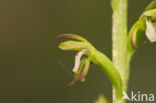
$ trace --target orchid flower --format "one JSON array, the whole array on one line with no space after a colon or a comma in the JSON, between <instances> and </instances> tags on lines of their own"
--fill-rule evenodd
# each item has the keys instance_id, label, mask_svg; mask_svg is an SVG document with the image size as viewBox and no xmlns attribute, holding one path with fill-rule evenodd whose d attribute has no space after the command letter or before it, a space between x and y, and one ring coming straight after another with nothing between
<instances>
[{"instance_id":1,"label":"orchid flower","mask_svg":"<svg viewBox=\"0 0 156 103\"><path fill-rule=\"evenodd\" d=\"M118 94L116 94L118 98L121 98L122 94L122 80L120 75L118 71L112 62L102 53L95 49L93 45L85 39L83 37L73 34L64 34L57 37L60 38L65 38L77 40L78 41L67 41L60 43L59 48L63 50L71 50L78 51L78 52L75 57L75 65L73 69L74 75L75 73L74 78L70 84L68 85L69 87L73 85L75 83L80 81L84 81L85 78L88 72L89 68L91 62L100 66L112 83L115 88L117 92L116 93Z\"/></svg>"},{"instance_id":2,"label":"orchid flower","mask_svg":"<svg viewBox=\"0 0 156 103\"><path fill-rule=\"evenodd\" d=\"M134 24L130 30L127 40L128 41L127 46L128 44L127 48L129 53L128 54L129 61L131 60L132 56L136 49L138 47L141 42L143 38L144 34L146 34L147 39L151 42L155 42L156 40L156 0L153 1L153 2L149 4L142 14L139 18L137 22Z\"/></svg>"}]
</instances>

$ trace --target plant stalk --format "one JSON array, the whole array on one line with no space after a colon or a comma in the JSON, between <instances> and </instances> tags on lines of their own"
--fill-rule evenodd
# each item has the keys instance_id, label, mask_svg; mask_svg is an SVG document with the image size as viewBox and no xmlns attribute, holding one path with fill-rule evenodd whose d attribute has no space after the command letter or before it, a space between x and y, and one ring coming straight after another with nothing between
<instances>
[{"instance_id":1,"label":"plant stalk","mask_svg":"<svg viewBox=\"0 0 156 103\"><path fill-rule=\"evenodd\" d=\"M112 26L113 24L112 31L112 57L114 65L115 65L119 72L121 76L123 83L123 91L127 92L128 85L129 73L129 64L127 54L127 11L128 0L112 0L113 13L112 20ZM116 92L113 86L113 103L126 103L126 100L122 99L118 100L116 97Z\"/></svg>"}]
</instances>

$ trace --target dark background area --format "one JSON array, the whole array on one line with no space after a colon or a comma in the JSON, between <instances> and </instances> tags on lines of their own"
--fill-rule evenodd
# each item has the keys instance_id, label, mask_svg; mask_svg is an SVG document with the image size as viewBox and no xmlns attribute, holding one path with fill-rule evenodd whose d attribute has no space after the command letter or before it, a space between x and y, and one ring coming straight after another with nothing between
<instances>
[{"instance_id":1,"label":"dark background area","mask_svg":"<svg viewBox=\"0 0 156 103\"><path fill-rule=\"evenodd\" d=\"M72 80L72 70L74 63L75 52L67 51L62 51L57 48L58 45L62 40L55 39L57 35L67 33L73 33L78 34L88 39L99 50L106 54L111 59L111 17L112 11L110 5L110 0L1 0L0 3L0 103L93 103L99 95L103 93L111 100L111 84L101 69L95 65L92 65L86 78L86 82L77 84L71 88L67 88L67 84ZM142 93L151 93L156 94L156 84L155 80L156 76L156 43L149 43L146 38L137 51L131 64L131 70L129 87L129 91L139 91ZM152 0L129 0L128 20L129 28L136 21L144 9Z\"/></svg>"}]
</instances>

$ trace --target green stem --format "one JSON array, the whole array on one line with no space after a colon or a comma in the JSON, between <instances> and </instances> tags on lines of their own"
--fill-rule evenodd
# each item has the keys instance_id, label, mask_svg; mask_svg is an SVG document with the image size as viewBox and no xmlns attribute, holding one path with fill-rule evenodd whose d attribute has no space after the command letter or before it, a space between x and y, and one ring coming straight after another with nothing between
<instances>
[{"instance_id":1,"label":"green stem","mask_svg":"<svg viewBox=\"0 0 156 103\"><path fill-rule=\"evenodd\" d=\"M122 87L125 92L127 92L128 83L129 73L129 64L127 58L127 27L127 8L128 0L112 0L113 13L112 22L113 27L112 30L112 45L113 53L112 51L113 62L116 67L118 70L121 76L123 83L123 87ZM113 87L113 103L125 103L126 101L122 99L118 100L115 94L117 93Z\"/></svg>"}]
</instances>

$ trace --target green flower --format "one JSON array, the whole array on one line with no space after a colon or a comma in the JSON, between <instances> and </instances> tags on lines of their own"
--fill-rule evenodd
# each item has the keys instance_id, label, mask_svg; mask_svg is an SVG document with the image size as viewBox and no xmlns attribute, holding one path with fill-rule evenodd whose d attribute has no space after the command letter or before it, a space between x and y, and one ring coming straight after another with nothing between
<instances>
[{"instance_id":1,"label":"green flower","mask_svg":"<svg viewBox=\"0 0 156 103\"><path fill-rule=\"evenodd\" d=\"M78 51L78 52L75 57L75 65L73 69L74 74L74 78L72 82L68 85L69 87L73 85L75 83L79 81L84 81L85 78L88 72L89 68L91 62L97 65L102 68L102 69L105 73L109 79L111 81L117 92L116 92L117 97L120 98L122 97L122 80L120 75L118 71L110 59L102 53L95 49L94 46L85 39L77 35L73 34L64 34L57 37L60 38L65 38L77 40L78 41L71 41L71 40L60 43L59 48L63 50L71 50Z\"/></svg>"},{"instance_id":2,"label":"green flower","mask_svg":"<svg viewBox=\"0 0 156 103\"><path fill-rule=\"evenodd\" d=\"M77 41L66 41L60 44L59 47L60 49L65 50L73 50L78 51L78 52L75 57L75 65L73 69L73 71L75 74L73 81L67 86L71 86L76 82L80 81L84 81L84 80L88 72L90 64L90 60L88 56L93 54L93 53L95 50L95 48L85 39L77 35L73 34L64 34L57 37L60 38L65 38L79 40ZM83 57L84 56L86 57ZM81 59L82 58L84 59Z\"/></svg>"},{"instance_id":3,"label":"green flower","mask_svg":"<svg viewBox=\"0 0 156 103\"><path fill-rule=\"evenodd\" d=\"M133 51L133 49L136 49L142 40L144 34L146 33L146 35L150 42L155 42L156 40L156 0L154 1L150 4L147 7L142 14L139 19L132 27L129 33L130 37L130 42L133 48L131 51Z\"/></svg>"}]
</instances>

